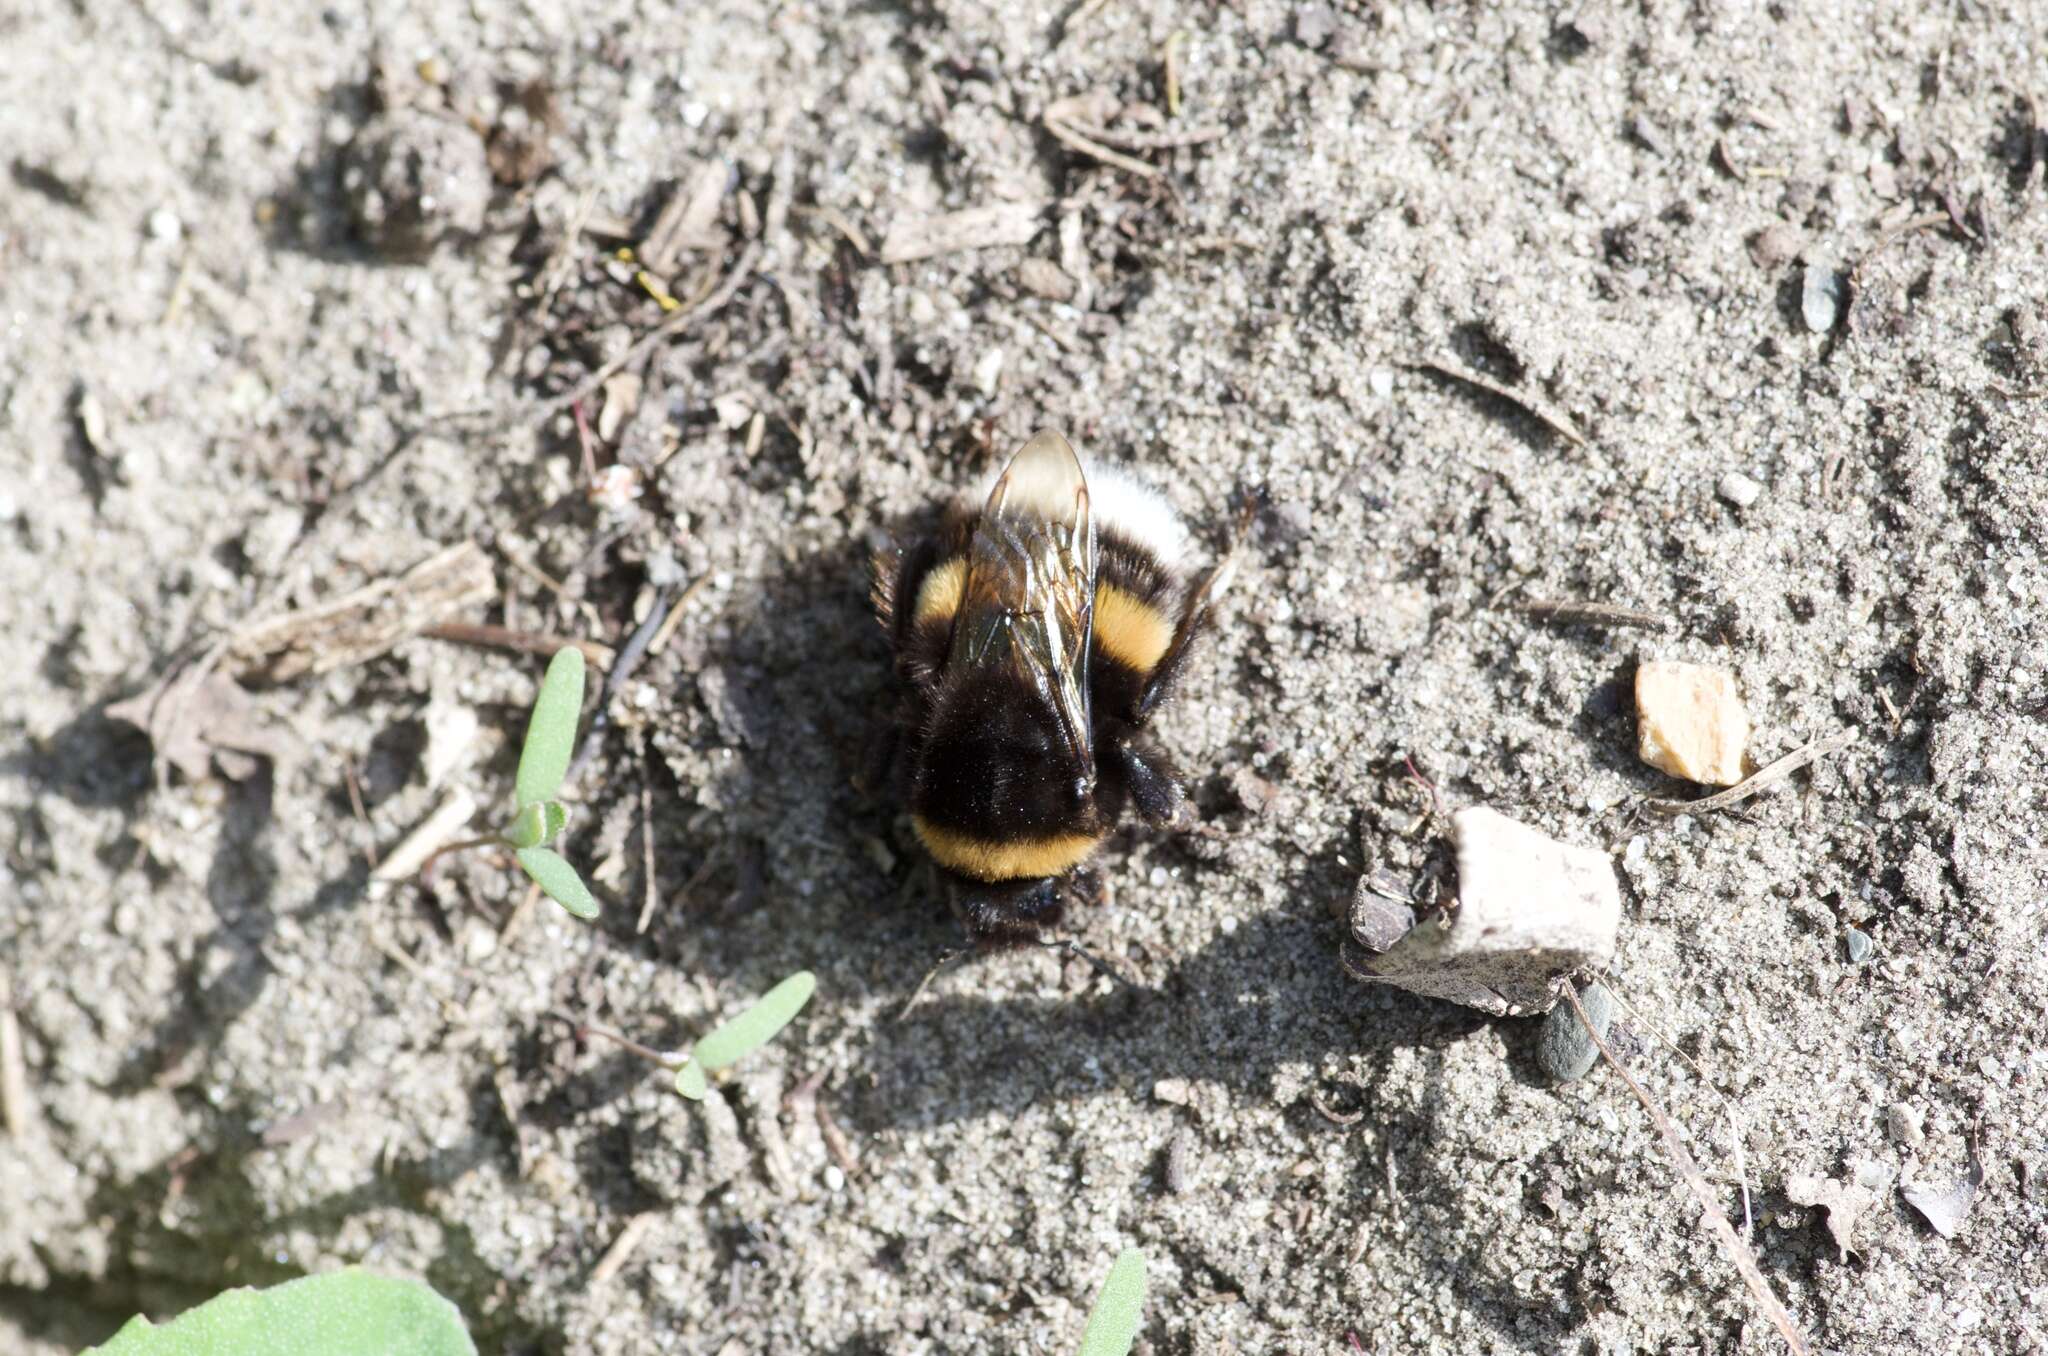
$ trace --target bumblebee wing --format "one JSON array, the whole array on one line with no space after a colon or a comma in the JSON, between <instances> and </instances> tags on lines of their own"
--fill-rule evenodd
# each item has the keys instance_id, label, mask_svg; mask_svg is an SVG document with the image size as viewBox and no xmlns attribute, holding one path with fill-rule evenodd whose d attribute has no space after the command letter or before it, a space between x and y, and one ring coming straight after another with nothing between
<instances>
[{"instance_id":1,"label":"bumblebee wing","mask_svg":"<svg viewBox=\"0 0 2048 1356\"><path fill-rule=\"evenodd\" d=\"M1069 743L1092 783L1094 770L1088 673L1098 554L1089 496L1081 464L1065 437L1048 430L1035 436L1015 455L991 491L969 545L960 606L955 619L948 664L1009 670L1052 708Z\"/></svg>"}]
</instances>

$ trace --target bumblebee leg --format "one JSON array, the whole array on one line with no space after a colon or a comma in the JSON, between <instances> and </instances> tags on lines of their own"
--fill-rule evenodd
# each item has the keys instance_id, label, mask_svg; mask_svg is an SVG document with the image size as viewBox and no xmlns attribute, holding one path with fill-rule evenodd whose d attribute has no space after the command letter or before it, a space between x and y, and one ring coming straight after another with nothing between
<instances>
[{"instance_id":1,"label":"bumblebee leg","mask_svg":"<svg viewBox=\"0 0 2048 1356\"><path fill-rule=\"evenodd\" d=\"M1071 938L1050 940L1040 939L1039 945L1051 950L1066 952L1082 960L1099 974L1111 980L1113 984L1125 990L1135 990L1140 987L1108 963Z\"/></svg>"},{"instance_id":2,"label":"bumblebee leg","mask_svg":"<svg viewBox=\"0 0 2048 1356\"><path fill-rule=\"evenodd\" d=\"M1218 563L1189 594L1167 649L1150 673L1136 704L1135 719L1142 724L1171 694L1186 666L1193 643L1205 624L1211 607L1228 587L1235 572L1239 551L1249 532L1256 501L1248 501L1240 515L1229 546Z\"/></svg>"},{"instance_id":3,"label":"bumblebee leg","mask_svg":"<svg viewBox=\"0 0 2048 1356\"><path fill-rule=\"evenodd\" d=\"M1177 820L1184 801L1184 793L1170 758L1149 734L1141 730L1129 730L1108 744L1108 752L1115 760L1122 785L1144 820L1155 827L1169 826Z\"/></svg>"}]
</instances>

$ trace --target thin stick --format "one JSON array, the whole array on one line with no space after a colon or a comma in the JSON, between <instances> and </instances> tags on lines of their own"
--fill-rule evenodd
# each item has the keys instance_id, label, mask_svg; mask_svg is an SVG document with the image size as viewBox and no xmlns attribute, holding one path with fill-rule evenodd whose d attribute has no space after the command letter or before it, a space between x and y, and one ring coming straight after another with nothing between
<instances>
[{"instance_id":1,"label":"thin stick","mask_svg":"<svg viewBox=\"0 0 2048 1356\"><path fill-rule=\"evenodd\" d=\"M592 665L608 668L615 658L611 647L598 642L548 633L521 631L502 626L487 624L447 623L426 628L420 633L433 638L482 647L507 649L527 653L551 655L562 649L572 647L580 650Z\"/></svg>"},{"instance_id":2,"label":"thin stick","mask_svg":"<svg viewBox=\"0 0 2048 1356\"><path fill-rule=\"evenodd\" d=\"M20 1139L26 1135L28 1120L28 1096L25 1063L18 1018L12 1006L11 983L0 975L0 1119L11 1138Z\"/></svg>"},{"instance_id":3,"label":"thin stick","mask_svg":"<svg viewBox=\"0 0 2048 1356\"><path fill-rule=\"evenodd\" d=\"M632 1216L596 1265L588 1280L588 1287L595 1288L605 1286L623 1267L658 1217L658 1212L648 1211Z\"/></svg>"},{"instance_id":4,"label":"thin stick","mask_svg":"<svg viewBox=\"0 0 2048 1356\"><path fill-rule=\"evenodd\" d=\"M1050 135L1068 147L1112 166L1146 178L1159 178L1163 172L1150 163L1122 153L1093 140L1069 124L1057 119L1047 118L1043 124Z\"/></svg>"},{"instance_id":5,"label":"thin stick","mask_svg":"<svg viewBox=\"0 0 2048 1356\"><path fill-rule=\"evenodd\" d=\"M814 1115L822 1138L829 1152L849 1179L859 1176L859 1163L847 1137L838 1125L826 1101L820 1097L814 1097Z\"/></svg>"},{"instance_id":6,"label":"thin stick","mask_svg":"<svg viewBox=\"0 0 2048 1356\"><path fill-rule=\"evenodd\" d=\"M1769 764L1741 782L1717 794L1694 800L1651 799L1644 802L1647 808L1661 815L1700 814L1724 809L1746 800L1805 766L1846 747L1856 739L1858 731L1852 728L1828 737L1816 740Z\"/></svg>"},{"instance_id":7,"label":"thin stick","mask_svg":"<svg viewBox=\"0 0 2048 1356\"><path fill-rule=\"evenodd\" d=\"M385 856L372 875L373 880L387 883L406 879L423 869L474 815L477 807L472 795L458 787L423 821Z\"/></svg>"},{"instance_id":8,"label":"thin stick","mask_svg":"<svg viewBox=\"0 0 2048 1356\"><path fill-rule=\"evenodd\" d=\"M652 802L644 746L639 761L639 800L642 834L644 889L643 904L636 926L636 934L646 934L656 908L657 896L656 875L652 828Z\"/></svg>"},{"instance_id":9,"label":"thin stick","mask_svg":"<svg viewBox=\"0 0 2048 1356\"><path fill-rule=\"evenodd\" d=\"M1802 1332L1777 1298L1755 1260L1719 1208L1707 1182L1671 1122L1606 1043L1587 1014L1570 979L1566 979L1562 991L1606 1061L1642 1104L1664 1141L1669 1158L1702 1207L1707 1224L1766 1316L1770 1318L1794 1356L1808 1356L1810 1349Z\"/></svg>"},{"instance_id":10,"label":"thin stick","mask_svg":"<svg viewBox=\"0 0 2048 1356\"><path fill-rule=\"evenodd\" d=\"M498 939L501 946L512 938L531 915L542 894L541 887L536 883L531 883L521 901L512 911L501 928Z\"/></svg>"},{"instance_id":11,"label":"thin stick","mask_svg":"<svg viewBox=\"0 0 2048 1356\"><path fill-rule=\"evenodd\" d=\"M1401 365L1414 369L1432 371L1473 386L1519 406L1574 446L1585 446L1588 440L1567 415L1541 399L1496 381L1445 356L1408 362Z\"/></svg>"},{"instance_id":12,"label":"thin stick","mask_svg":"<svg viewBox=\"0 0 2048 1356\"><path fill-rule=\"evenodd\" d=\"M1147 132L1113 130L1090 124L1060 119L1059 124L1070 132L1105 146L1134 151L1171 149L1202 144L1219 139L1227 134L1228 129L1220 125L1206 124L1179 129Z\"/></svg>"},{"instance_id":13,"label":"thin stick","mask_svg":"<svg viewBox=\"0 0 2048 1356\"><path fill-rule=\"evenodd\" d=\"M1864 254L1851 269L1850 278L1852 282L1860 280L1864 271L1877 255L1891 244L1907 235L1926 229L1949 223L1949 216L1945 213L1928 213L1912 217L1882 234Z\"/></svg>"},{"instance_id":14,"label":"thin stick","mask_svg":"<svg viewBox=\"0 0 2048 1356\"><path fill-rule=\"evenodd\" d=\"M927 972L909 998L898 1012L895 1020L900 1021L906 1018L942 970L970 953L965 951L946 952Z\"/></svg>"},{"instance_id":15,"label":"thin stick","mask_svg":"<svg viewBox=\"0 0 2048 1356\"><path fill-rule=\"evenodd\" d=\"M374 873L378 865L378 858L374 844L374 830L367 815L353 759L344 757L343 766L346 787L353 815L363 832L362 853L369 871Z\"/></svg>"},{"instance_id":16,"label":"thin stick","mask_svg":"<svg viewBox=\"0 0 2048 1356\"><path fill-rule=\"evenodd\" d=\"M1511 605L1511 610L1543 620L1569 624L1630 627L1654 630L1665 630L1670 624L1669 619L1661 614L1604 602L1561 599L1533 599Z\"/></svg>"},{"instance_id":17,"label":"thin stick","mask_svg":"<svg viewBox=\"0 0 2048 1356\"><path fill-rule=\"evenodd\" d=\"M620 1033L587 1023L560 1009L550 1009L549 1014L573 1026L580 1035L593 1036L612 1042L632 1054L671 1072L680 1066L680 1057L655 1050Z\"/></svg>"},{"instance_id":18,"label":"thin stick","mask_svg":"<svg viewBox=\"0 0 2048 1356\"><path fill-rule=\"evenodd\" d=\"M647 615L620 649L610 666L585 736L565 776L565 782L573 784L583 769L595 755L609 726L611 702L638 667L672 606L672 592L665 587L658 591Z\"/></svg>"},{"instance_id":19,"label":"thin stick","mask_svg":"<svg viewBox=\"0 0 2048 1356\"><path fill-rule=\"evenodd\" d=\"M724 306L753 273L761 253L759 241L748 242L739 260L723 282L700 301L675 312L618 356L602 365L570 392L546 402L540 409L545 418L595 392L612 376L643 358L664 340L677 334L703 315L716 312Z\"/></svg>"},{"instance_id":20,"label":"thin stick","mask_svg":"<svg viewBox=\"0 0 2048 1356\"><path fill-rule=\"evenodd\" d=\"M1649 1018L1632 1002L1615 976L1609 974L1602 977L1609 991L1636 1024L1654 1034L1667 1051L1689 1068L1704 1087L1723 1103L1733 1132L1733 1155L1742 1196L1744 1215L1743 1235L1747 1238L1753 1231L1752 1205L1744 1145L1746 1130L1737 1101L1717 1087L1698 1062L1690 1056L1655 1022Z\"/></svg>"}]
</instances>

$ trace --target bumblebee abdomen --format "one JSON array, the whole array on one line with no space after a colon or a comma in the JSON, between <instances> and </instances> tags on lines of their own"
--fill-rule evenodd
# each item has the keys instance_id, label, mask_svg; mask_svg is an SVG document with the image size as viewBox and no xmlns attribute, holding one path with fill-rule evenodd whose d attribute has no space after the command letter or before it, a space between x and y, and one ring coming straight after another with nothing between
<instances>
[{"instance_id":1,"label":"bumblebee abdomen","mask_svg":"<svg viewBox=\"0 0 2048 1356\"><path fill-rule=\"evenodd\" d=\"M1056 833L1026 837L988 838L962 833L913 814L912 825L919 839L937 865L971 879L990 882L1060 876L1085 860L1101 842L1102 834L1089 832Z\"/></svg>"}]
</instances>

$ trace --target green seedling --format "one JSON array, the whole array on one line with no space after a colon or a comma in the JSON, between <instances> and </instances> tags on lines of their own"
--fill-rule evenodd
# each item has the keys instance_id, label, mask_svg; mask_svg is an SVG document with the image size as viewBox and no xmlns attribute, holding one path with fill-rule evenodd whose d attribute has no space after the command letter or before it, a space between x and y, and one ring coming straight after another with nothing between
<instances>
[{"instance_id":1,"label":"green seedling","mask_svg":"<svg viewBox=\"0 0 2048 1356\"><path fill-rule=\"evenodd\" d=\"M286 1282L260 1291L246 1288L227 1291L164 1324L152 1325L146 1317L136 1316L105 1344L87 1351L83 1356L355 1356L372 1352L385 1356L476 1356L456 1307L421 1283L346 1269Z\"/></svg>"},{"instance_id":2,"label":"green seedling","mask_svg":"<svg viewBox=\"0 0 2048 1356\"><path fill-rule=\"evenodd\" d=\"M706 1095L708 1075L716 1074L770 1041L800 1013L815 991L815 977L810 971L800 971L779 983L756 1002L697 1042L676 1072L676 1092L691 1100L700 1100Z\"/></svg>"},{"instance_id":3,"label":"green seedling","mask_svg":"<svg viewBox=\"0 0 2048 1356\"><path fill-rule=\"evenodd\" d=\"M1104 1282L1089 1316L1080 1347L1080 1356L1126 1356L1133 1346L1141 1322L1145 1293L1144 1258L1139 1248L1127 1248L1118 1255Z\"/></svg>"},{"instance_id":4,"label":"green seedling","mask_svg":"<svg viewBox=\"0 0 2048 1356\"><path fill-rule=\"evenodd\" d=\"M552 899L579 919L595 919L600 911L597 902L569 862L548 846L562 832L568 812L555 798L570 764L584 689L584 658L579 649L568 647L554 654L545 674L531 716L516 776L516 813L509 827L500 834L524 872Z\"/></svg>"},{"instance_id":5,"label":"green seedling","mask_svg":"<svg viewBox=\"0 0 2048 1356\"><path fill-rule=\"evenodd\" d=\"M627 1052L673 1073L676 1092L691 1100L702 1100L708 1093L708 1079L769 1042L801 1012L815 992L815 975L802 970L786 978L741 1013L719 1026L684 1052L665 1052L649 1048L619 1033L579 1022L579 1031L611 1041Z\"/></svg>"},{"instance_id":6,"label":"green seedling","mask_svg":"<svg viewBox=\"0 0 2048 1356\"><path fill-rule=\"evenodd\" d=\"M579 919L595 919L600 911L597 901L569 862L550 847L567 824L567 808L554 798L564 780L572 755L584 688L585 663L581 651L571 646L553 655L535 700L515 780L515 814L498 833L446 846L434 855L492 844L510 849L522 870L549 897Z\"/></svg>"}]
</instances>

